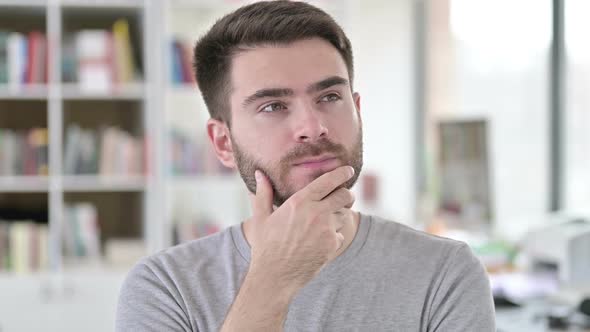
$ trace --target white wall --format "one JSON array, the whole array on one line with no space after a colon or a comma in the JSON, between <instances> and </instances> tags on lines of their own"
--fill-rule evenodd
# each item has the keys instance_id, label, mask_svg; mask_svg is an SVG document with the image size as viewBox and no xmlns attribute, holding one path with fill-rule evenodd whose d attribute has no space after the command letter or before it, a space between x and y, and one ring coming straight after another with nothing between
<instances>
[{"instance_id":1,"label":"white wall","mask_svg":"<svg viewBox=\"0 0 590 332\"><path fill-rule=\"evenodd\" d=\"M414 96L413 23L413 0L365 0L351 2L348 33L353 46L356 70L355 89L361 96L361 111L364 128L364 174L373 173L379 177L379 200L375 206L369 206L361 202L358 194L355 208L361 211L368 211L404 223L410 224L414 223L415 190L414 185L414 109L413 100ZM354 189L359 193L360 183Z\"/></svg>"}]
</instances>

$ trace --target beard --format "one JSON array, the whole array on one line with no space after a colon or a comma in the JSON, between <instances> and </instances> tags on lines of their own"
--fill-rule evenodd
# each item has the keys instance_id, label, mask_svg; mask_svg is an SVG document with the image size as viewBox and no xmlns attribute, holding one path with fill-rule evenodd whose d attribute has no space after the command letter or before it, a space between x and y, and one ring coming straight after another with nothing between
<instances>
[{"instance_id":1,"label":"beard","mask_svg":"<svg viewBox=\"0 0 590 332\"><path fill-rule=\"evenodd\" d=\"M241 148L231 136L233 150L238 170L248 190L255 195L256 191L256 182L254 172L259 169L268 179L273 189L273 204L278 207L280 206L297 191L293 184L289 184L289 175L295 161L302 158L318 156L325 153L329 153L334 155L341 161L342 165L348 165L353 167L355 171L353 177L338 187L350 189L356 182L360 174L363 163L363 154L362 127L359 126L359 131L358 136L353 146L348 149L342 145L333 142L326 138L321 139L315 143L302 143L284 154L276 164L262 162L257 160ZM312 181L322 175L323 171L319 171L312 175Z\"/></svg>"}]
</instances>

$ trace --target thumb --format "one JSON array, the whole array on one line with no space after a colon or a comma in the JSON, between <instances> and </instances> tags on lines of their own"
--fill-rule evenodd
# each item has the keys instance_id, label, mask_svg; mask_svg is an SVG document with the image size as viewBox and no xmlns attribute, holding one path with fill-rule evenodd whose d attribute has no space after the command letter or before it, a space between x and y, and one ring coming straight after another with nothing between
<instances>
[{"instance_id":1,"label":"thumb","mask_svg":"<svg viewBox=\"0 0 590 332\"><path fill-rule=\"evenodd\" d=\"M255 170L256 186L256 194L252 198L251 203L252 207L253 215L256 220L261 220L265 219L272 214L273 210L273 191L268 179L266 177L261 170Z\"/></svg>"}]
</instances>

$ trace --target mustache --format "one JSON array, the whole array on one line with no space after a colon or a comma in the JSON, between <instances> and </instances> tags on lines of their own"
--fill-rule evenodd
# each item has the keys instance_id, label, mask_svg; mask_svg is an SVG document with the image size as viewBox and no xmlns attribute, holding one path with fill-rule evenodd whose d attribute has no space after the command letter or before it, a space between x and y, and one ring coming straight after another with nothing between
<instances>
[{"instance_id":1,"label":"mustache","mask_svg":"<svg viewBox=\"0 0 590 332\"><path fill-rule=\"evenodd\" d=\"M340 157L347 151L343 145L334 143L328 139L324 138L316 143L304 143L294 148L283 156L281 160L282 164L291 164L296 160L305 157L311 157L318 156L325 153L330 153L334 154L338 157Z\"/></svg>"}]
</instances>

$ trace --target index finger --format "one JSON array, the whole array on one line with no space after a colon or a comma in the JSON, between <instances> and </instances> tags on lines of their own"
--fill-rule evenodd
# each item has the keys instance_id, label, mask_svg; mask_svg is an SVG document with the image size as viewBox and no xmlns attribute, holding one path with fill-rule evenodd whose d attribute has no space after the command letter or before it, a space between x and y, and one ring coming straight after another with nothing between
<instances>
[{"instance_id":1,"label":"index finger","mask_svg":"<svg viewBox=\"0 0 590 332\"><path fill-rule=\"evenodd\" d=\"M354 174L354 170L351 166L345 165L347 166L341 166L333 170L322 175L313 181L296 194L306 196L315 201L320 201L341 185L350 179Z\"/></svg>"}]
</instances>

